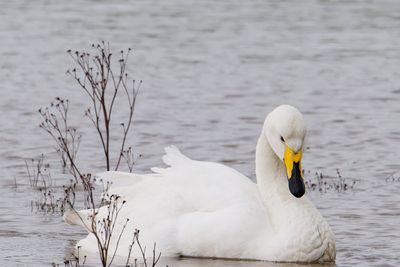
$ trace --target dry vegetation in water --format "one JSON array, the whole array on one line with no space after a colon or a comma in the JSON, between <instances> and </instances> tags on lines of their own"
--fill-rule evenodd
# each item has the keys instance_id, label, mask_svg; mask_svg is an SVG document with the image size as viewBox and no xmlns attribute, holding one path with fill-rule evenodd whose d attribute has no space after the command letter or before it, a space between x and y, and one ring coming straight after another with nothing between
<instances>
[{"instance_id":1,"label":"dry vegetation in water","mask_svg":"<svg viewBox=\"0 0 400 267\"><path fill-rule=\"evenodd\" d=\"M321 172L316 172L314 178L307 179L305 182L305 185L308 191L317 191L321 193L335 192L340 193L348 191L353 191L355 187L356 183L355 179L348 178L344 178L340 173L339 169L336 169L336 176L325 175Z\"/></svg>"},{"instance_id":2,"label":"dry vegetation in water","mask_svg":"<svg viewBox=\"0 0 400 267\"><path fill-rule=\"evenodd\" d=\"M398 174L395 172L390 173L387 177L386 175L385 182L387 183L400 182L400 175L396 175Z\"/></svg>"},{"instance_id":3,"label":"dry vegetation in water","mask_svg":"<svg viewBox=\"0 0 400 267\"><path fill-rule=\"evenodd\" d=\"M25 162L31 187L39 192L40 198L32 202L32 207L36 207L37 211L63 214L67 212L77 213L76 206L82 207L82 203L76 203L80 199L84 199L83 207L90 210L90 224L86 229L96 237L101 266L109 266L113 263L120 239L124 234L125 229L130 226L128 217L120 233L114 231L121 210L125 204L118 195L108 195L109 183L104 187L103 195L107 196L107 201L96 202L94 193L96 181L91 173L84 172L77 159L77 155L80 148L82 134L75 128L70 126L69 114L70 108L70 103L68 99L56 97L49 107L38 109L43 121L40 126L51 138L55 144L57 153L60 157L62 166L72 177L69 183L59 188L53 186L48 164L44 164L44 156ZM92 45L93 55L89 53L69 50L67 52L77 67L67 72L84 92L87 96L89 107L82 111L96 131L101 145L98 150L103 153L106 170L118 170L124 161L131 173L135 162L132 147L126 144L128 134L131 128L137 96L141 83L129 79L126 68L131 48L127 52L121 51L118 59L114 62L110 47L108 43L103 42L97 45ZM150 263L146 254L146 248L142 247L139 238L139 230L135 229L129 249L129 255L126 260L126 266L135 266L139 264L137 259L130 259L132 248L137 245L142 255L139 265L155 267L162 253L156 253L156 245L154 245ZM118 139L119 147L118 151L112 151L112 140L113 128L111 127L116 109L127 108L126 121L120 122L121 130L121 135ZM64 266L84 266L87 258L79 252L79 247L74 255L64 261ZM109 215L103 219L96 218L98 207L105 207ZM110 241L113 236L117 237L117 244L115 248L110 247ZM126 101L124 105L115 105L118 99ZM53 262L53 266L60 265Z\"/></svg>"},{"instance_id":4,"label":"dry vegetation in water","mask_svg":"<svg viewBox=\"0 0 400 267\"><path fill-rule=\"evenodd\" d=\"M67 201L75 204L75 196L76 184L71 178L70 184L64 185L61 188L56 186L50 172L50 164L46 163L44 155L42 155L36 159L25 160L25 164L30 186L36 194L36 198L31 201L31 208L32 212L38 212L46 214L50 213L53 214L57 213L63 215Z\"/></svg>"}]
</instances>

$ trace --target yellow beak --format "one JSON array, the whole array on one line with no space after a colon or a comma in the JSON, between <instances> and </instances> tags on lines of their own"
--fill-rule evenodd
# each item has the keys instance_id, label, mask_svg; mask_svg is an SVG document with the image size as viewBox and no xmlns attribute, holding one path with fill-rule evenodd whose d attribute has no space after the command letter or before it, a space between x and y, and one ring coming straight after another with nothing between
<instances>
[{"instance_id":1,"label":"yellow beak","mask_svg":"<svg viewBox=\"0 0 400 267\"><path fill-rule=\"evenodd\" d=\"M300 170L300 175L301 173L301 166L302 150L300 150L296 153L294 153L292 149L286 144L286 146L284 154L284 163L286 167L288 180L289 178L290 180L293 176L293 169L294 163L298 163Z\"/></svg>"},{"instance_id":2,"label":"yellow beak","mask_svg":"<svg viewBox=\"0 0 400 267\"><path fill-rule=\"evenodd\" d=\"M289 185L289 189L293 196L300 199L304 195L305 191L305 187L302 175L301 162L302 154L302 150L300 150L295 154L292 149L286 144L284 155L284 163L286 168L288 181Z\"/></svg>"}]
</instances>

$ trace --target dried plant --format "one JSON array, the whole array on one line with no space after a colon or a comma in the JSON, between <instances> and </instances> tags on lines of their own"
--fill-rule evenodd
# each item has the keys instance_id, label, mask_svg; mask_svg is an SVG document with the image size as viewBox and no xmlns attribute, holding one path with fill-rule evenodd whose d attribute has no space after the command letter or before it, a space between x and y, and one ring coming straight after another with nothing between
<instances>
[{"instance_id":1,"label":"dried plant","mask_svg":"<svg viewBox=\"0 0 400 267\"><path fill-rule=\"evenodd\" d=\"M79 84L89 98L90 106L84 113L96 130L101 144L101 149L104 155L106 170L118 170L122 160L126 161L129 171L133 172L134 158L131 146L126 148L127 137L132 123L136 99L141 83L129 82L126 67L131 48L127 53L121 51L116 73L112 64L112 54L108 43L103 42L97 45L91 45L95 52L93 56L86 52L75 52L67 51L77 67L66 72ZM78 215L80 220L87 229L96 239L101 262L103 267L110 266L114 260L121 239L129 221L127 218L119 234L114 231L121 210L125 204L117 195L108 196L108 190L111 184L103 185L104 192L102 196L107 196L107 202L103 201L96 206L94 195L94 189L95 180L90 173L83 172L77 164L77 155L80 145L81 135L76 128L69 126L69 100L57 97L48 108L38 110L44 120L39 126L49 134L56 144L56 150L61 159L62 165L74 178L68 186L63 186L64 195L60 203L60 209L63 214L67 210ZM112 120L118 96L127 101L128 115L126 121L120 124L122 129L118 153L111 153L111 147ZM76 190L78 185L82 185L84 196L85 207L89 209L89 223L75 210ZM130 253L134 244L138 244L143 257L144 266L148 265L145 252L139 241L139 231L137 230L134 235L127 261L129 263ZM80 266L79 248L73 259L64 261L65 266ZM156 257L156 247L154 243L152 266L156 266L161 254ZM104 218L97 218L100 206L108 212ZM111 252L111 240L116 237L116 243ZM116 154L115 165L112 168L112 154Z\"/></svg>"},{"instance_id":2,"label":"dried plant","mask_svg":"<svg viewBox=\"0 0 400 267\"><path fill-rule=\"evenodd\" d=\"M338 176L333 176L325 175L321 172L315 172L315 179L308 179L305 183L306 188L311 191L319 191L320 193L335 192L342 193L340 192L345 192L350 190L354 190L355 185L357 180L353 179L347 178L342 177L341 173L340 173L339 169L336 169L336 175ZM351 180L350 183L346 180Z\"/></svg>"},{"instance_id":3,"label":"dried plant","mask_svg":"<svg viewBox=\"0 0 400 267\"><path fill-rule=\"evenodd\" d=\"M393 172L391 173L387 176L385 177L385 181L386 183L391 182L400 182L400 176L395 173L397 172Z\"/></svg>"},{"instance_id":4,"label":"dried plant","mask_svg":"<svg viewBox=\"0 0 400 267\"><path fill-rule=\"evenodd\" d=\"M125 220L121 230L117 233L115 229L116 224L120 222L118 219L120 216L120 212L126 202L125 200L121 200L120 196L112 194L113 195L108 195L108 192L104 192L103 196L109 196L107 199L107 203L102 209L106 208L106 213L102 218L98 218L99 210L93 202L90 211L86 218L73 208L71 210L79 219L86 228L96 239L101 263L103 267L107 266L110 267L114 260L122 237L130 220L128 218ZM155 267L161 257L161 253L156 254L156 243L154 243L151 265L148 263L146 253L146 247L143 247L139 239L139 230L135 229L132 241L129 247L129 251L126 262L126 266L131 266L129 263L133 247L136 243L141 253L143 264L145 267L150 266ZM116 234L115 246L111 248L110 244ZM135 266L137 266L137 258L134 261ZM79 263L79 249L78 252L77 258Z\"/></svg>"},{"instance_id":5,"label":"dried plant","mask_svg":"<svg viewBox=\"0 0 400 267\"><path fill-rule=\"evenodd\" d=\"M126 139L132 123L136 99L138 93L142 82L136 83L135 79L131 83L128 79L126 68L131 49L129 48L127 54L123 51L120 52L118 71L115 73L112 65L112 54L108 43L103 42L100 44L92 46L96 54L93 56L86 52L75 51L74 53L69 50L67 52L78 67L66 72L74 79L90 98L91 106L85 111L85 115L89 118L96 130L100 139L106 163L106 169L111 171L111 161L110 140L111 134L110 129L114 106L118 95L122 91L127 101L128 109L128 115L126 121L121 123L123 132L116 163L114 169L118 170L125 149Z\"/></svg>"},{"instance_id":6,"label":"dried plant","mask_svg":"<svg viewBox=\"0 0 400 267\"><path fill-rule=\"evenodd\" d=\"M83 257L83 261L80 257L80 247L78 247L77 250L77 255L73 255L72 253L69 258L65 258L63 264L64 262L64 267L84 267L86 262L86 256ZM53 266L51 267L59 267L60 265L53 262L51 265Z\"/></svg>"},{"instance_id":7,"label":"dried plant","mask_svg":"<svg viewBox=\"0 0 400 267\"><path fill-rule=\"evenodd\" d=\"M123 158L126 162L127 168L128 166L129 172L131 172L132 174L133 168L135 163L134 156L131 146L127 149L122 151L122 156ZM141 157L141 155L138 156Z\"/></svg>"},{"instance_id":8,"label":"dried plant","mask_svg":"<svg viewBox=\"0 0 400 267\"><path fill-rule=\"evenodd\" d=\"M57 212L58 208L58 203L55 199L54 191L52 189L44 188L40 188L39 191L39 198L34 201L31 201L31 208L32 212L36 207L36 211L46 213L53 213Z\"/></svg>"},{"instance_id":9,"label":"dried plant","mask_svg":"<svg viewBox=\"0 0 400 267\"><path fill-rule=\"evenodd\" d=\"M31 207L32 211L44 213L60 213L62 216L65 211L66 202L75 203L76 193L76 185L78 184L71 179L69 185L62 185L63 192L60 196L59 188L55 184L49 170L50 164L45 163L43 154L41 157L37 159L25 160L30 185L38 194L36 199L31 201Z\"/></svg>"},{"instance_id":10,"label":"dried plant","mask_svg":"<svg viewBox=\"0 0 400 267\"><path fill-rule=\"evenodd\" d=\"M63 162L75 179L77 183L82 174L76 164L76 157L78 152L81 139L81 134L77 130L77 129L69 126L68 114L69 110L69 103L68 99L63 99L56 97L54 101L49 105L51 106L44 109L39 109L39 112L43 119L42 123L38 126L49 134L56 144L57 148L56 149L61 156Z\"/></svg>"},{"instance_id":11,"label":"dried plant","mask_svg":"<svg viewBox=\"0 0 400 267\"><path fill-rule=\"evenodd\" d=\"M142 255L143 263L143 267L147 267L149 266L147 261L146 252L146 247L142 246L139 239L139 235L140 231L136 228L130 245L127 260L125 266L129 267L133 266L129 263L132 249L135 243L137 244L139 248ZM153 267L157 264L161 256L161 252L157 254L156 251L156 243L154 243L152 253L152 261L150 266ZM134 259L134 267L137 267L137 259Z\"/></svg>"},{"instance_id":12,"label":"dried plant","mask_svg":"<svg viewBox=\"0 0 400 267\"><path fill-rule=\"evenodd\" d=\"M50 165L45 163L44 162L44 155L42 154L39 158L35 159L33 158L29 160L25 160L25 164L29 180L30 185L32 188L36 188L36 189L41 187L44 188L51 187L53 183L49 169Z\"/></svg>"},{"instance_id":13,"label":"dried plant","mask_svg":"<svg viewBox=\"0 0 400 267\"><path fill-rule=\"evenodd\" d=\"M110 244L113 237L115 233L115 227L118 221L119 214L121 210L125 204L125 201L120 201L120 197L116 195L111 195L109 199L109 203L106 205L107 213L102 219L97 218L98 213L98 209L93 202L90 210L90 214L88 214L88 218L84 218L75 210L71 211L76 214L88 231L93 234L97 242L98 249L102 266L110 266L114 260L118 248L119 242L124 232L129 219L127 219L122 228L118 236L117 242L114 249L114 253L110 254ZM88 224L86 219L90 222Z\"/></svg>"},{"instance_id":14,"label":"dried plant","mask_svg":"<svg viewBox=\"0 0 400 267\"><path fill-rule=\"evenodd\" d=\"M25 164L30 186L33 189L38 193L37 199L31 201L31 211L35 210L36 212L51 213L56 213L59 209L59 199L56 200L56 198L53 187L53 180L49 170L50 165L45 162L43 153L38 159L33 158L28 160L25 160Z\"/></svg>"},{"instance_id":15,"label":"dried plant","mask_svg":"<svg viewBox=\"0 0 400 267\"><path fill-rule=\"evenodd\" d=\"M70 184L62 186L63 192L63 196L60 207L60 212L62 216L65 212L67 208L67 205L74 207L76 199L76 195L77 183L73 180L71 178L70 183Z\"/></svg>"}]
</instances>

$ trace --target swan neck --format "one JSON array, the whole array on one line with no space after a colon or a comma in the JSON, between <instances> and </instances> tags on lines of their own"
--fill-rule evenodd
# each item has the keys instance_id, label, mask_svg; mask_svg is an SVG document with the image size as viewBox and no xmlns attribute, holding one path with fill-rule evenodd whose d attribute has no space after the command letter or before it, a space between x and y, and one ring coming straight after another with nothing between
<instances>
[{"instance_id":1,"label":"swan neck","mask_svg":"<svg viewBox=\"0 0 400 267\"><path fill-rule=\"evenodd\" d=\"M258 141L256 151L256 172L258 188L265 207L271 212L281 206L286 206L290 203L296 202L297 204L303 200L297 201L291 194L288 187L288 181L286 175L286 170L282 161L275 153L269 143L264 133L262 133Z\"/></svg>"},{"instance_id":2,"label":"swan neck","mask_svg":"<svg viewBox=\"0 0 400 267\"><path fill-rule=\"evenodd\" d=\"M282 161L275 153L269 143L264 133L262 133L258 141L256 149L256 168L257 184L263 204L270 216L271 221L273 217L273 223L279 224L283 220L289 216L295 216L299 210L299 205L309 205L307 198L304 196L298 199L291 194L288 187L288 181L285 167Z\"/></svg>"},{"instance_id":3,"label":"swan neck","mask_svg":"<svg viewBox=\"0 0 400 267\"><path fill-rule=\"evenodd\" d=\"M260 190L263 196L267 193L267 195L272 194L276 186L283 184L287 182L285 178L285 168L281 160L280 160L272 149L264 133L262 133L259 138L256 149L256 170L257 182Z\"/></svg>"}]
</instances>

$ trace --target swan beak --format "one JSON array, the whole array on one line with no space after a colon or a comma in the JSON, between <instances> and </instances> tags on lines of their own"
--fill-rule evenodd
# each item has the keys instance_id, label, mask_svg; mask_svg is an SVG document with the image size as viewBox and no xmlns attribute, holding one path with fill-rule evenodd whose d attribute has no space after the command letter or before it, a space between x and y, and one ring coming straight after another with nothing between
<instances>
[{"instance_id":1,"label":"swan beak","mask_svg":"<svg viewBox=\"0 0 400 267\"><path fill-rule=\"evenodd\" d=\"M300 149L296 154L287 144L286 146L284 156L284 163L286 167L287 174L290 192L297 198L299 198L303 196L305 192L305 187L302 175L301 164L302 150Z\"/></svg>"}]
</instances>

